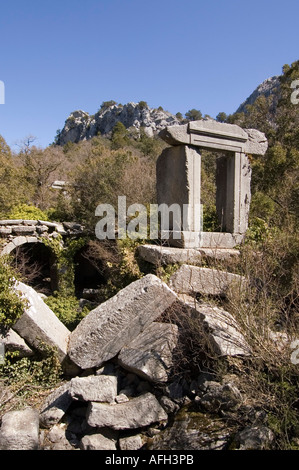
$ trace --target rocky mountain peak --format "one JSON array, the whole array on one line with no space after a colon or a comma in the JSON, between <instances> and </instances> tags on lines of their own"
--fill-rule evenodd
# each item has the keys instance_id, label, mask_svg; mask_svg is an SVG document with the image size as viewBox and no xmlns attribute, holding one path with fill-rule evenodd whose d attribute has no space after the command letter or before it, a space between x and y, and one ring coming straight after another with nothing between
<instances>
[{"instance_id":1,"label":"rocky mountain peak","mask_svg":"<svg viewBox=\"0 0 299 470\"><path fill-rule=\"evenodd\" d=\"M146 102L141 101L138 103L130 102L126 105L116 104L111 104L107 106L102 106L94 116L82 110L73 111L65 122L65 125L58 135L56 143L59 145L64 145L68 142L77 142L89 139L95 136L99 133L104 136L109 136L117 122L121 122L127 129L138 135L142 127L147 135L151 137L167 126L176 125L180 125L182 122L169 112L159 108L157 109L149 107Z\"/></svg>"},{"instance_id":2,"label":"rocky mountain peak","mask_svg":"<svg viewBox=\"0 0 299 470\"><path fill-rule=\"evenodd\" d=\"M251 105L261 96L265 96L267 99L269 96L273 96L272 108L276 108L279 96L280 84L280 76L274 76L269 78L268 78L261 83L251 94L239 107L236 112L238 113L245 112L247 105Z\"/></svg>"}]
</instances>

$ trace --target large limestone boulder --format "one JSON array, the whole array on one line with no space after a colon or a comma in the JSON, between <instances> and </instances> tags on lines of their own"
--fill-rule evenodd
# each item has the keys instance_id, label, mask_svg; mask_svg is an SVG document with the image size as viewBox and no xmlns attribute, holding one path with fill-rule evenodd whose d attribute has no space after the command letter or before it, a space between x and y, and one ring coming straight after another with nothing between
<instances>
[{"instance_id":1,"label":"large limestone boulder","mask_svg":"<svg viewBox=\"0 0 299 470\"><path fill-rule=\"evenodd\" d=\"M99 366L106 361L116 356L123 347L128 344L142 332L176 300L176 294L156 276L150 274L132 283L110 299L97 307L88 314L71 334L68 351L69 356L73 362L83 369Z\"/></svg>"},{"instance_id":2,"label":"large limestone boulder","mask_svg":"<svg viewBox=\"0 0 299 470\"><path fill-rule=\"evenodd\" d=\"M169 374L173 361L172 362L173 351L177 344L178 338L178 326L171 324L153 322L146 330L141 333L129 344L123 347L118 358L120 365L126 369L150 381L157 382L167 382Z\"/></svg>"},{"instance_id":3,"label":"large limestone boulder","mask_svg":"<svg viewBox=\"0 0 299 470\"><path fill-rule=\"evenodd\" d=\"M2 423L0 433L0 450L37 450L39 447L39 418L38 411L28 407L26 409L19 411L11 411L5 414L2 418Z\"/></svg>"},{"instance_id":4,"label":"large limestone boulder","mask_svg":"<svg viewBox=\"0 0 299 470\"><path fill-rule=\"evenodd\" d=\"M23 315L19 318L13 327L14 330L32 346L38 350L43 348L43 345L51 346L57 350L58 357L61 362L67 357L67 348L70 332L49 307L45 303L36 291L32 288L21 282L16 282L15 288L28 303L28 307L24 311Z\"/></svg>"}]
</instances>

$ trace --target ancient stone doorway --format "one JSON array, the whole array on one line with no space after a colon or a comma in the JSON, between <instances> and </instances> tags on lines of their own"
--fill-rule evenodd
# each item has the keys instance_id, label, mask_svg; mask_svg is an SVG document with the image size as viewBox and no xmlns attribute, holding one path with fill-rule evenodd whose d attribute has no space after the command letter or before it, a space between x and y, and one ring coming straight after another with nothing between
<instances>
[{"instance_id":1,"label":"ancient stone doorway","mask_svg":"<svg viewBox=\"0 0 299 470\"><path fill-rule=\"evenodd\" d=\"M245 130L236 125L219 123L212 120L202 120L189 123L185 125L167 127L159 136L172 146L166 148L157 160L157 195L158 205L170 207L174 205L179 206L184 213L183 222L181 218L173 219L173 225L170 229L171 234L169 243L174 246L189 248L211 247L226 248L231 248L242 242L247 229L251 194L250 189L251 171L249 154L262 155L267 151L267 140L264 134L252 129ZM222 232L205 232L202 227L201 188L201 153L202 149L210 149L225 153L216 162L216 206L218 218Z\"/></svg>"}]
</instances>

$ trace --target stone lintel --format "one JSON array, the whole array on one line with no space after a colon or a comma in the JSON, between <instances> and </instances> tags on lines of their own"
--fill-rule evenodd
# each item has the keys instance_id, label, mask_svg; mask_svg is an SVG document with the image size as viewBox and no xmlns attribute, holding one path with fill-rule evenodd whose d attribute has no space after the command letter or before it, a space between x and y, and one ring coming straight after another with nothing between
<instances>
[{"instance_id":1,"label":"stone lintel","mask_svg":"<svg viewBox=\"0 0 299 470\"><path fill-rule=\"evenodd\" d=\"M193 145L205 149L213 149L221 151L244 153L259 155L264 155L268 147L268 143L265 134L255 129L243 129L239 126L234 124L220 123L215 120L204 120L192 121L184 125L176 126L168 126L159 133L160 137L169 144L174 146L181 145Z\"/></svg>"}]
</instances>

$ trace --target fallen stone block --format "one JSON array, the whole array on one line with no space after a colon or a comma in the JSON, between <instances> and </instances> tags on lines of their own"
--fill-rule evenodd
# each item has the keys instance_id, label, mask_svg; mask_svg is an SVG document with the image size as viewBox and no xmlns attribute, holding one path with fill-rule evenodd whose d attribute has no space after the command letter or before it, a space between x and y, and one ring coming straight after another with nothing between
<instances>
[{"instance_id":1,"label":"fallen stone block","mask_svg":"<svg viewBox=\"0 0 299 470\"><path fill-rule=\"evenodd\" d=\"M41 407L39 419L42 427L49 428L54 425L58 423L63 417L71 404L73 400L69 392L70 383L68 382L59 387L50 394L46 399Z\"/></svg>"},{"instance_id":2,"label":"fallen stone block","mask_svg":"<svg viewBox=\"0 0 299 470\"><path fill-rule=\"evenodd\" d=\"M28 357L33 355L33 351L32 350L26 343L23 338L20 337L16 332L11 329L5 330L4 328L0 328L0 343L4 344L6 352L7 351L13 352L17 352L19 353L19 357Z\"/></svg>"},{"instance_id":3,"label":"fallen stone block","mask_svg":"<svg viewBox=\"0 0 299 470\"><path fill-rule=\"evenodd\" d=\"M171 247L152 245L141 245L138 249L138 254L143 260L156 266L174 264L182 263L195 264L201 263L204 260L217 260L224 261L236 258L240 256L239 250L235 249L211 248L201 248L195 249Z\"/></svg>"},{"instance_id":4,"label":"fallen stone block","mask_svg":"<svg viewBox=\"0 0 299 470\"><path fill-rule=\"evenodd\" d=\"M77 377L73 378L70 383L70 387L69 392L72 398L76 400L88 401L101 402L112 402L117 395L117 377L115 376L97 375L99 376Z\"/></svg>"},{"instance_id":5,"label":"fallen stone block","mask_svg":"<svg viewBox=\"0 0 299 470\"><path fill-rule=\"evenodd\" d=\"M223 309L206 304L202 304L198 302L193 298L186 295L180 295L181 303L181 307L188 309L184 314L190 315L191 322L189 327L192 327L192 322L194 322L195 327L202 325L202 329L201 333L206 344L219 356L249 356L251 353L250 347L244 337L237 322L231 314Z\"/></svg>"},{"instance_id":6,"label":"fallen stone block","mask_svg":"<svg viewBox=\"0 0 299 470\"><path fill-rule=\"evenodd\" d=\"M106 361L117 355L122 348L136 337L167 309L176 299L176 294L156 276L150 274L132 283L117 294L90 312L80 323L70 336L68 352L69 356L73 362L83 369L99 366Z\"/></svg>"},{"instance_id":7,"label":"fallen stone block","mask_svg":"<svg viewBox=\"0 0 299 470\"><path fill-rule=\"evenodd\" d=\"M29 304L22 315L17 321L13 327L14 330L32 346L39 350L43 348L43 343L56 349L57 351L58 357L61 362L64 360L67 354L67 346L70 332L49 307L45 303L34 289L20 282L16 282L15 288Z\"/></svg>"},{"instance_id":8,"label":"fallen stone block","mask_svg":"<svg viewBox=\"0 0 299 470\"><path fill-rule=\"evenodd\" d=\"M39 418L38 411L31 408L27 408L20 411L11 411L5 414L2 418L2 423L0 433L0 450L38 450L39 446Z\"/></svg>"},{"instance_id":9,"label":"fallen stone block","mask_svg":"<svg viewBox=\"0 0 299 470\"><path fill-rule=\"evenodd\" d=\"M125 403L117 404L112 405L94 402L90 402L87 414L87 421L90 426L95 427L108 427L116 430L127 429L134 429L144 427L156 422L165 421L167 420L167 414L159 403L155 396L150 393L146 393Z\"/></svg>"},{"instance_id":10,"label":"fallen stone block","mask_svg":"<svg viewBox=\"0 0 299 470\"><path fill-rule=\"evenodd\" d=\"M245 288L246 279L239 275L215 269L193 266L184 264L171 277L169 285L173 290L181 294L187 293L185 294L197 293L215 296L224 296L230 287L234 286L239 289Z\"/></svg>"},{"instance_id":11,"label":"fallen stone block","mask_svg":"<svg viewBox=\"0 0 299 470\"><path fill-rule=\"evenodd\" d=\"M172 365L172 359L173 351L177 344L178 336L178 326L171 324L153 322L146 330L141 333L129 344L123 347L118 357L118 361L122 367L150 381L157 382L167 382L169 371Z\"/></svg>"}]
</instances>

